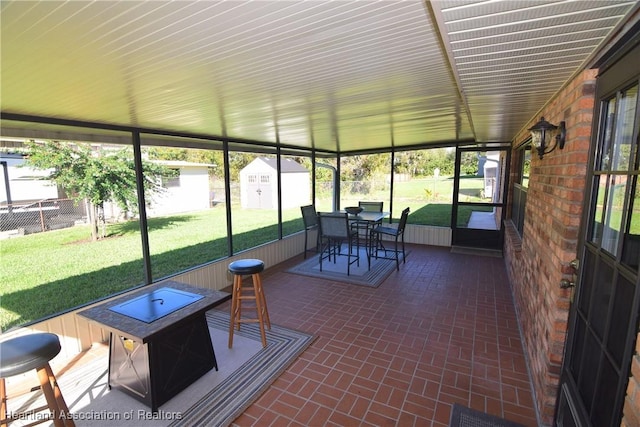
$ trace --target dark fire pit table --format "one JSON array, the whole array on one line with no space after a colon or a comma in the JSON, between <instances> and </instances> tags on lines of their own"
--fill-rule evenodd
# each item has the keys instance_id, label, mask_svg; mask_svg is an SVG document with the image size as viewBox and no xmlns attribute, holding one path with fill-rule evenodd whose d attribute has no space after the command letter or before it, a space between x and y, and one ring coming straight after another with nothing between
<instances>
[{"instance_id":1,"label":"dark fire pit table","mask_svg":"<svg viewBox=\"0 0 640 427\"><path fill-rule=\"evenodd\" d=\"M229 293L197 287L174 281L167 281L160 284L147 286L135 292L80 312L79 315L99 324L110 332L109 373L109 388L119 389L147 405L156 413L159 407L213 368L218 369L213 347L204 312L231 298Z\"/></svg>"}]
</instances>

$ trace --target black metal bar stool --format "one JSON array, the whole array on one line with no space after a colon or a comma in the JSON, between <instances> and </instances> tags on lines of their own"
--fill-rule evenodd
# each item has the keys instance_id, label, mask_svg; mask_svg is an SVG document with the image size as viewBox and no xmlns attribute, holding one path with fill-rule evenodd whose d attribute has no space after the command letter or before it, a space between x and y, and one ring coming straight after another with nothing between
<instances>
[{"instance_id":1,"label":"black metal bar stool","mask_svg":"<svg viewBox=\"0 0 640 427\"><path fill-rule=\"evenodd\" d=\"M70 416L68 409L49 363L62 349L57 335L50 333L36 333L6 340L0 343L0 396L1 400L0 417L0 426L4 426L26 414L7 414L7 394L5 378L21 374L30 370L35 369L40 382L40 387L48 404L28 411L33 414L49 409L51 417L42 416L40 420L29 425L52 421L56 427L75 426Z\"/></svg>"},{"instance_id":2,"label":"black metal bar stool","mask_svg":"<svg viewBox=\"0 0 640 427\"><path fill-rule=\"evenodd\" d=\"M267 346L265 330L265 322L269 330L271 328L270 321L265 297L262 285L260 273L264 270L264 265L263 261L256 259L245 259L235 261L230 264L228 268L229 272L234 275L233 283L228 346L230 349L233 344L233 340L234 328L240 329L240 323L259 323L262 343L263 347ZM242 318L242 302L247 300L255 302L256 318ZM253 286L242 286L242 277L251 274Z\"/></svg>"}]
</instances>

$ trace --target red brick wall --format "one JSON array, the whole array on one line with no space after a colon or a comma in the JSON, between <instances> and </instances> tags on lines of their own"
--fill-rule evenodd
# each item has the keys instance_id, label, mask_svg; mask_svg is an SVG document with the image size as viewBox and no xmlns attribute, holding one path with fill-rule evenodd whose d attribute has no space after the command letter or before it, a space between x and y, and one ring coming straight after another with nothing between
<instances>
[{"instance_id":1,"label":"red brick wall","mask_svg":"<svg viewBox=\"0 0 640 427\"><path fill-rule=\"evenodd\" d=\"M547 121L557 125L564 120L567 128L566 144L563 150L557 149L540 160L536 153L532 153L531 170L527 198L523 235L521 239L513 228L507 227L504 251L518 315L541 423L552 425L565 341L571 292L560 288L560 281L564 278L571 279L571 270L567 264L577 256L577 246L586 176L594 100L596 71L588 70L577 76L541 113ZM523 142L529 134L524 129L514 141L514 146ZM527 125L527 129L537 121L538 117Z\"/></svg>"}]
</instances>

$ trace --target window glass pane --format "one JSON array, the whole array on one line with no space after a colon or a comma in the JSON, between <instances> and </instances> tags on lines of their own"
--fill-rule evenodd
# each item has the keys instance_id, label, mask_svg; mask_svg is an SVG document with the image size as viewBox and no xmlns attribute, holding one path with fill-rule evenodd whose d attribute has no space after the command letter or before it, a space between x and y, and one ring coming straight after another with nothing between
<instances>
[{"instance_id":1,"label":"window glass pane","mask_svg":"<svg viewBox=\"0 0 640 427\"><path fill-rule=\"evenodd\" d=\"M614 141L612 148L612 170L621 171L628 171L630 167L631 146L633 142L632 137L634 125L638 87L636 86L622 93L620 100L619 110L616 119L616 127Z\"/></svg>"},{"instance_id":2,"label":"window glass pane","mask_svg":"<svg viewBox=\"0 0 640 427\"><path fill-rule=\"evenodd\" d=\"M462 151L461 156L460 186L458 198L459 202L488 203L500 203L502 195L500 188L502 165L499 151Z\"/></svg>"},{"instance_id":3,"label":"window glass pane","mask_svg":"<svg viewBox=\"0 0 640 427\"><path fill-rule=\"evenodd\" d=\"M602 233L602 248L615 256L618 251L618 244L622 227L624 200L625 193L627 185L627 176L619 175L611 175L610 182L606 198L605 209L605 215Z\"/></svg>"},{"instance_id":4,"label":"window glass pane","mask_svg":"<svg viewBox=\"0 0 640 427\"><path fill-rule=\"evenodd\" d=\"M155 142L153 136L142 137L142 156L158 168L161 174L155 180L149 177L145 181L145 194L149 236L149 249L151 257L151 268L153 281L220 258L227 256L227 225L225 205L223 151L219 149L206 150L177 147L187 145L188 141L183 139L171 141L163 140L164 144L173 143L176 147L151 145Z\"/></svg>"},{"instance_id":5,"label":"window glass pane","mask_svg":"<svg viewBox=\"0 0 640 427\"><path fill-rule=\"evenodd\" d=\"M0 290L0 326L2 330L59 313L144 283L144 274L139 223L137 219L137 196L131 134L109 133L109 140L121 139L126 144L111 144L52 141L42 141L30 148L23 145L10 154L2 153L2 160L9 178L7 183L2 172L0 221L3 233L12 237L4 240L0 246L0 272L2 279ZM74 132L90 134L90 130L75 128ZM59 173L58 178L50 177L56 168ZM103 203L89 204L89 198ZM22 155L28 152L31 156L29 161ZM106 188L114 191L97 191Z\"/></svg>"},{"instance_id":6,"label":"window glass pane","mask_svg":"<svg viewBox=\"0 0 640 427\"><path fill-rule=\"evenodd\" d=\"M626 335L631 318L631 312L634 296L634 285L622 276L618 276L618 282L616 286L611 320L609 327L609 334L607 340L607 347L618 366L622 363L627 338Z\"/></svg>"},{"instance_id":7,"label":"window glass pane","mask_svg":"<svg viewBox=\"0 0 640 427\"><path fill-rule=\"evenodd\" d=\"M609 177L608 175L596 175L594 178L594 196L596 201L593 205L593 214L591 232L591 237L590 239L592 243L597 244L601 241L603 232L604 199L606 191L606 184Z\"/></svg>"},{"instance_id":8,"label":"window glass pane","mask_svg":"<svg viewBox=\"0 0 640 427\"><path fill-rule=\"evenodd\" d=\"M430 149L395 152L393 170L394 176L394 218L398 218L404 208L410 207L410 223L415 224L450 227L453 198L453 180L455 161L455 149L436 148Z\"/></svg>"},{"instance_id":9,"label":"window glass pane","mask_svg":"<svg viewBox=\"0 0 640 427\"><path fill-rule=\"evenodd\" d=\"M582 370L582 362L588 354L594 353L584 351L586 341L585 343L586 331L585 322L580 321L575 323L575 332L573 336L573 341L571 347L571 362L566 365L569 368L574 379L580 378Z\"/></svg>"},{"instance_id":10,"label":"window glass pane","mask_svg":"<svg viewBox=\"0 0 640 427\"><path fill-rule=\"evenodd\" d=\"M519 186L514 184L513 193L512 216L512 220L520 236L523 236L525 214L525 210L527 197L527 190Z\"/></svg>"},{"instance_id":11,"label":"window glass pane","mask_svg":"<svg viewBox=\"0 0 640 427\"><path fill-rule=\"evenodd\" d=\"M582 314L585 318L589 318L589 310L591 305L592 291L597 286L595 282L596 279L595 274L596 261L594 260L595 256L591 251L585 251L584 259L582 263L584 271L580 286L580 292L576 294L578 298L577 302L578 306L582 312Z\"/></svg>"},{"instance_id":12,"label":"window glass pane","mask_svg":"<svg viewBox=\"0 0 640 427\"><path fill-rule=\"evenodd\" d=\"M278 230L277 169L277 162L275 154L265 153L233 151L229 151L231 199L233 246L234 253L254 247L275 240L279 238ZM243 145L242 149L250 149ZM263 148L256 146L256 150Z\"/></svg>"},{"instance_id":13,"label":"window glass pane","mask_svg":"<svg viewBox=\"0 0 640 427\"><path fill-rule=\"evenodd\" d=\"M601 111L603 127L601 148L599 146L597 170L627 170L629 163L630 149L632 141L631 137L636 116L635 113L638 88L639 87L635 86L621 93L618 108L618 100L613 98L603 103Z\"/></svg>"},{"instance_id":14,"label":"window glass pane","mask_svg":"<svg viewBox=\"0 0 640 427\"><path fill-rule=\"evenodd\" d=\"M612 280L612 276L613 272L610 266L603 261L599 261L597 276L593 286L593 296L591 300L591 308L589 314L589 319L595 332L601 341L604 335L608 315L609 305L611 299L613 287Z\"/></svg>"},{"instance_id":15,"label":"window glass pane","mask_svg":"<svg viewBox=\"0 0 640 427\"><path fill-rule=\"evenodd\" d=\"M499 151L461 151L461 158L458 202L464 203L458 206L456 227L461 228L467 228L496 230L500 228L501 213L498 207L488 205L494 203L500 203L502 198L501 183L503 171L503 166ZM487 204L487 206L464 204L466 203Z\"/></svg>"},{"instance_id":16,"label":"window glass pane","mask_svg":"<svg viewBox=\"0 0 640 427\"><path fill-rule=\"evenodd\" d=\"M614 98L602 104L602 113L601 111L602 118L601 122L603 126L601 141L598 147L598 152L596 170L602 170L606 171L611 170L612 145L613 130L614 118L616 110L616 99Z\"/></svg>"},{"instance_id":17,"label":"window glass pane","mask_svg":"<svg viewBox=\"0 0 640 427\"><path fill-rule=\"evenodd\" d=\"M498 230L500 226L498 222L500 217L495 207L489 206L480 206L458 205L457 216L457 228L466 228L492 230Z\"/></svg>"},{"instance_id":18,"label":"window glass pane","mask_svg":"<svg viewBox=\"0 0 640 427\"><path fill-rule=\"evenodd\" d=\"M523 150L522 149L523 156L521 164L520 179L520 183L524 188L528 188L529 184L530 171L531 161L531 150L530 146Z\"/></svg>"},{"instance_id":19,"label":"window glass pane","mask_svg":"<svg viewBox=\"0 0 640 427\"><path fill-rule=\"evenodd\" d=\"M358 206L359 201L368 201L383 202L383 211L390 211L390 181L389 179L391 167L390 161L391 159L391 153L384 153L382 154L377 154L346 156L341 157L341 194L340 207L343 208L350 206Z\"/></svg>"},{"instance_id":20,"label":"window glass pane","mask_svg":"<svg viewBox=\"0 0 640 427\"><path fill-rule=\"evenodd\" d=\"M597 387L597 393L595 399L595 403L591 417L592 425L597 426L606 426L613 418L613 412L615 408L616 396L619 389L619 375L607 358L603 358L600 374Z\"/></svg>"},{"instance_id":21,"label":"window glass pane","mask_svg":"<svg viewBox=\"0 0 640 427\"><path fill-rule=\"evenodd\" d=\"M529 179L531 159L531 152L530 145L528 145L515 152L516 159L515 163L518 174L517 174L513 188L513 196L511 210L511 217L512 221L521 237L523 234L527 191L529 184Z\"/></svg>"},{"instance_id":22,"label":"window glass pane","mask_svg":"<svg viewBox=\"0 0 640 427\"><path fill-rule=\"evenodd\" d=\"M337 159L328 157L316 157L316 175L315 204L317 212L330 212L337 208L334 203L335 187L335 180L338 179L337 174Z\"/></svg>"},{"instance_id":23,"label":"window glass pane","mask_svg":"<svg viewBox=\"0 0 640 427\"><path fill-rule=\"evenodd\" d=\"M600 366L601 353L598 351L583 351L582 354L583 360L579 380L579 391L586 409L589 413L591 410L596 389L596 383L599 364ZM586 342L585 349L598 349L599 345L592 334L586 333Z\"/></svg>"},{"instance_id":24,"label":"window glass pane","mask_svg":"<svg viewBox=\"0 0 640 427\"><path fill-rule=\"evenodd\" d=\"M627 229L624 235L624 240L622 257L621 262L637 271L640 260L640 212L638 211L640 208L640 196L636 177L633 178L636 182L634 185L635 190L633 199L630 202L629 213L630 217L628 223Z\"/></svg>"},{"instance_id":25,"label":"window glass pane","mask_svg":"<svg viewBox=\"0 0 640 427\"><path fill-rule=\"evenodd\" d=\"M281 193L282 195L282 206L283 236L304 230L304 225L299 207L312 204L312 166L310 157L294 156L281 155L282 183Z\"/></svg>"}]
</instances>

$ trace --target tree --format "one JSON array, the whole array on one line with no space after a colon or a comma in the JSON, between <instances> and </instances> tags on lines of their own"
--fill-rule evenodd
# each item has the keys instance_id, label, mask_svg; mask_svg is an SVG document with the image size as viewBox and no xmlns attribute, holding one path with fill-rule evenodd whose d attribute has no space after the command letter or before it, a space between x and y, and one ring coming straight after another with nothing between
<instances>
[{"instance_id":1,"label":"tree","mask_svg":"<svg viewBox=\"0 0 640 427\"><path fill-rule=\"evenodd\" d=\"M353 181L352 191L355 192L365 194L369 193L372 189L373 184L376 179L383 179L389 173L390 153L383 153L381 154L374 154L345 156L341 158L341 181Z\"/></svg>"},{"instance_id":2,"label":"tree","mask_svg":"<svg viewBox=\"0 0 640 427\"><path fill-rule=\"evenodd\" d=\"M77 202L86 199L90 207L89 212L92 240L97 240L106 237L104 210L104 202L113 201L125 212L137 213L138 208L135 166L131 148L117 149L110 147L95 149L87 144L52 141L41 143L30 141L25 144L27 151L26 164L34 168L52 171L44 179L52 181L62 188ZM145 190L149 195L163 191L159 177L172 175L170 170L154 162L142 161Z\"/></svg>"}]
</instances>

